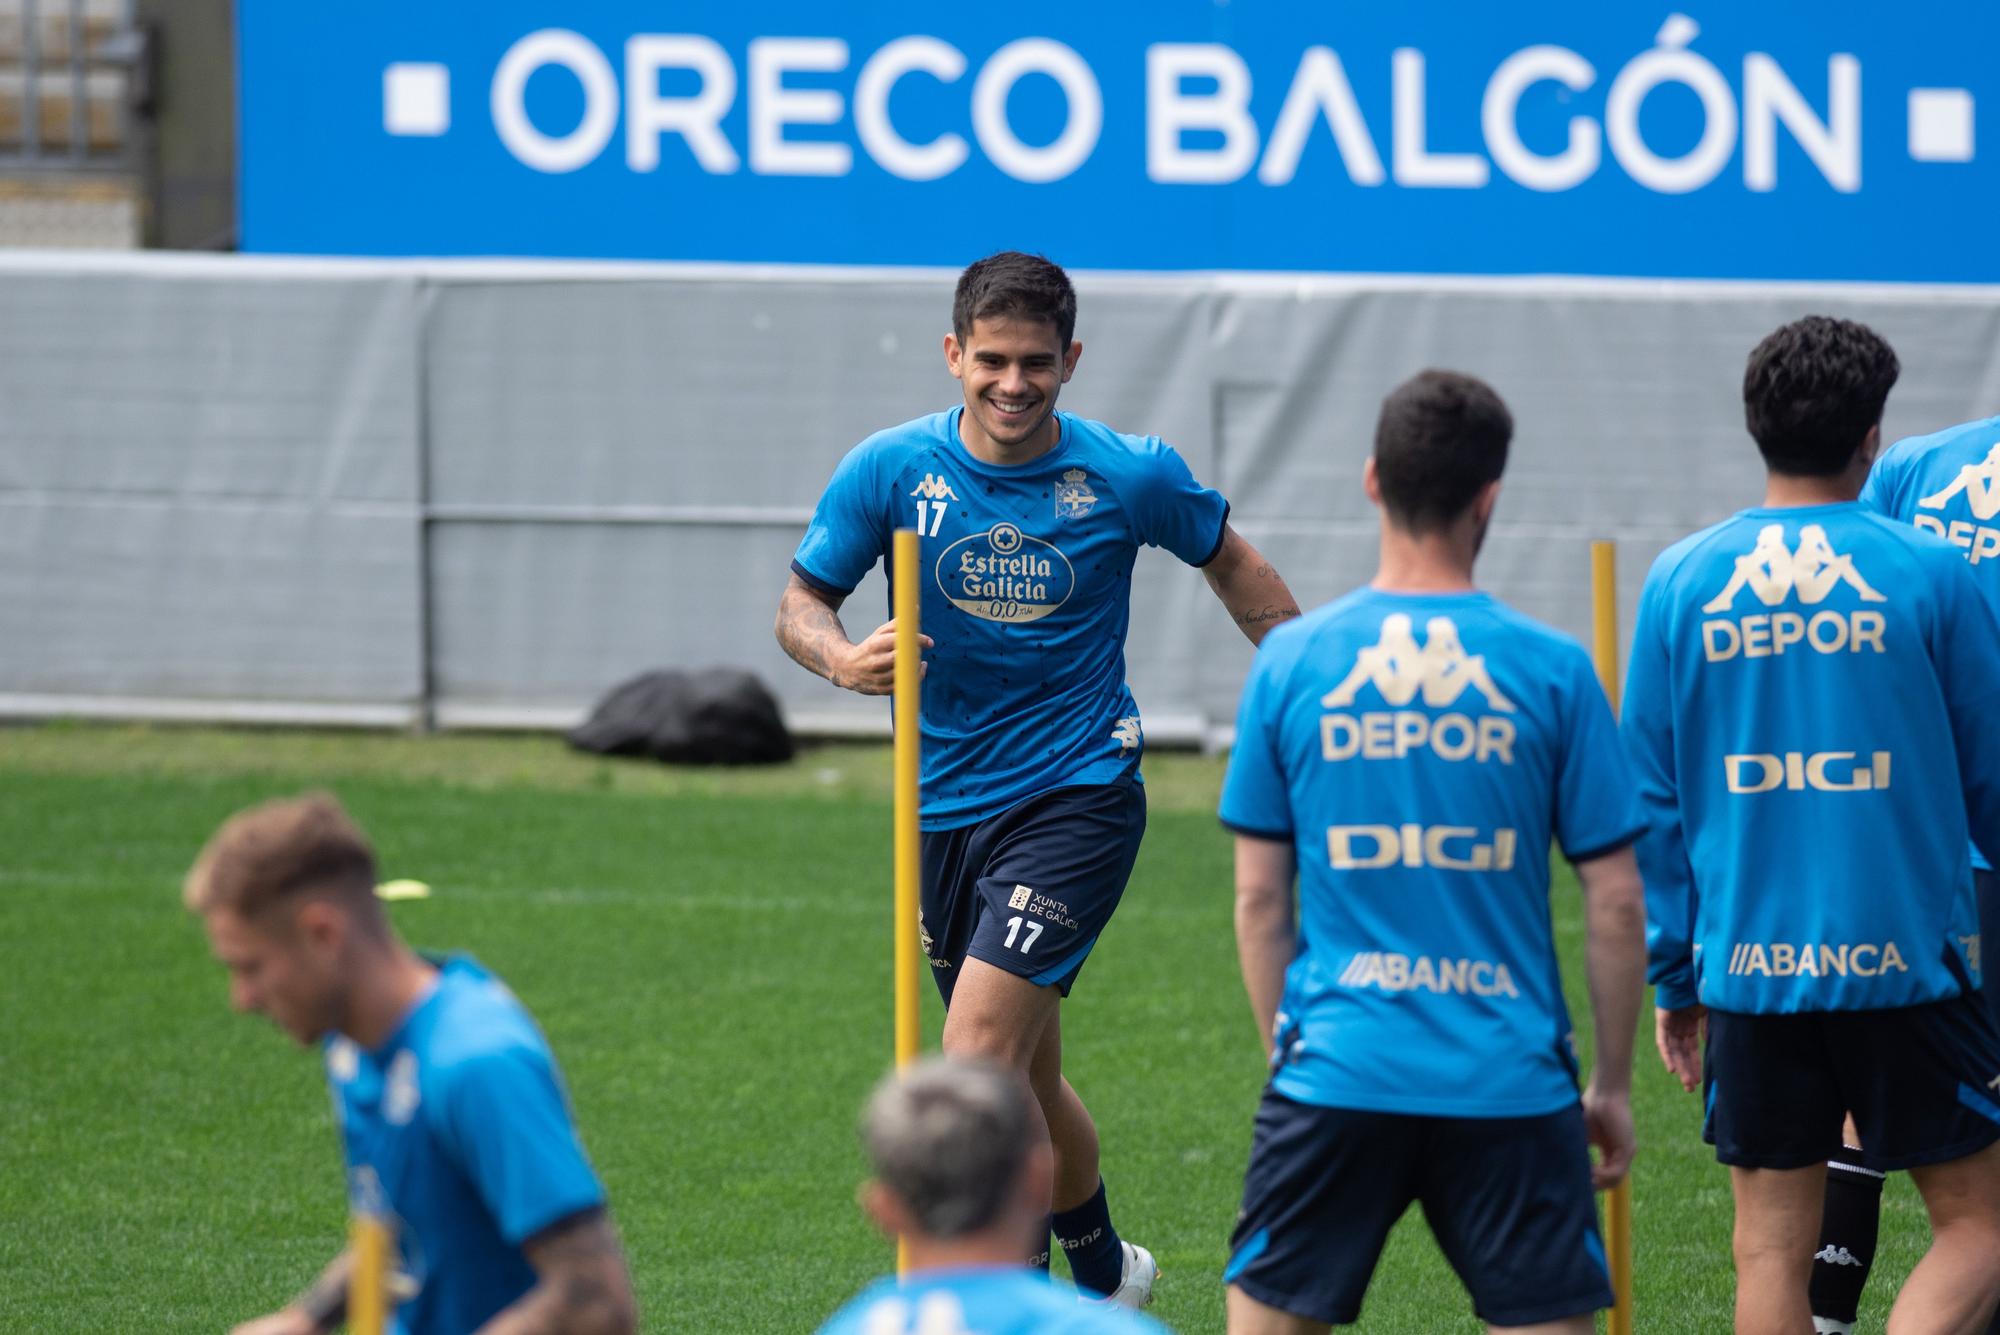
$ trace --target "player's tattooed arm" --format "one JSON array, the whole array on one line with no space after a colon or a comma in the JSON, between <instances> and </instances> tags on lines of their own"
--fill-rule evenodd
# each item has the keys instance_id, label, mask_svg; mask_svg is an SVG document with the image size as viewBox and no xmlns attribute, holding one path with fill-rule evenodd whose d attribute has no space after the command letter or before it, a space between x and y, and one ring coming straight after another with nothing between
<instances>
[{"instance_id":1,"label":"player's tattooed arm","mask_svg":"<svg viewBox=\"0 0 2000 1335\"><path fill-rule=\"evenodd\" d=\"M1225 526L1223 541L1215 557L1202 568L1205 578L1236 624L1253 644L1258 644L1273 626L1301 614L1295 599L1276 569L1231 526Z\"/></svg>"},{"instance_id":2,"label":"player's tattooed arm","mask_svg":"<svg viewBox=\"0 0 2000 1335\"><path fill-rule=\"evenodd\" d=\"M344 1318L352 1259L351 1252L343 1251L323 1271L308 1289L283 1310L234 1327L231 1335L318 1335L335 1330Z\"/></svg>"},{"instance_id":3,"label":"player's tattooed arm","mask_svg":"<svg viewBox=\"0 0 2000 1335\"><path fill-rule=\"evenodd\" d=\"M782 596L774 630L779 643L795 661L835 685L867 695L890 695L894 685L894 620L884 624L859 643L850 641L837 612L844 598L815 588L793 573ZM920 644L927 649L934 642L927 636L920 636Z\"/></svg>"},{"instance_id":4,"label":"player's tattooed arm","mask_svg":"<svg viewBox=\"0 0 2000 1335\"><path fill-rule=\"evenodd\" d=\"M527 1242L523 1248L538 1277L534 1289L479 1328L477 1335L629 1335L637 1329L637 1309L624 1256L606 1212L594 1209L556 1225Z\"/></svg>"}]
</instances>

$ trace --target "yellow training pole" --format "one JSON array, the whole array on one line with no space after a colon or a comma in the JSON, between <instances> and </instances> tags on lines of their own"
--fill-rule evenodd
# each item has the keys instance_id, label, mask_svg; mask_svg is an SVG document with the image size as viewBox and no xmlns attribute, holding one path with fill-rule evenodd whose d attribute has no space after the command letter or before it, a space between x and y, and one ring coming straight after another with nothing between
<instances>
[{"instance_id":1,"label":"yellow training pole","mask_svg":"<svg viewBox=\"0 0 2000 1335\"><path fill-rule=\"evenodd\" d=\"M346 1326L351 1335L385 1335L387 1328L390 1257L390 1235L388 1225L379 1216L356 1214L353 1219L351 1233L353 1264L348 1283Z\"/></svg>"},{"instance_id":2,"label":"yellow training pole","mask_svg":"<svg viewBox=\"0 0 2000 1335\"><path fill-rule=\"evenodd\" d=\"M1609 541L1594 541L1591 546L1592 587L1594 637L1594 659L1599 677L1614 712L1620 707L1620 680L1616 580L1616 543Z\"/></svg>"},{"instance_id":3,"label":"yellow training pole","mask_svg":"<svg viewBox=\"0 0 2000 1335\"><path fill-rule=\"evenodd\" d=\"M918 534L909 528L895 531L893 550L893 613L895 622L894 719L894 1038L896 1064L900 1068L915 1059L920 1041L920 998L919 897L920 849L918 824L920 731L919 560ZM907 1246L898 1242L898 1273L908 1269Z\"/></svg>"},{"instance_id":4,"label":"yellow training pole","mask_svg":"<svg viewBox=\"0 0 2000 1335\"><path fill-rule=\"evenodd\" d=\"M1620 705L1620 687L1616 575L1616 544L1610 541L1595 541L1591 547L1594 659L1601 682L1614 711ZM1606 1204L1606 1244L1615 1302L1608 1319L1608 1335L1633 1335L1632 1255L1632 1225L1630 1177L1609 1191Z\"/></svg>"}]
</instances>

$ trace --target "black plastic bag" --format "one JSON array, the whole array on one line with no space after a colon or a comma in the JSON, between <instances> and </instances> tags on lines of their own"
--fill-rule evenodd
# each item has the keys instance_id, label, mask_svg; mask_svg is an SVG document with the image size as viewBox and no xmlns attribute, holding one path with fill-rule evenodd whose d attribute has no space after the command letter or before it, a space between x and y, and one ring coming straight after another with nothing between
<instances>
[{"instance_id":1,"label":"black plastic bag","mask_svg":"<svg viewBox=\"0 0 2000 1335\"><path fill-rule=\"evenodd\" d=\"M617 686L598 703L588 720L565 735L571 746L591 753L648 757L675 764L744 764L777 763L791 760L796 750L773 695L753 673L742 669L716 668L693 671L665 670L647 672Z\"/></svg>"}]
</instances>

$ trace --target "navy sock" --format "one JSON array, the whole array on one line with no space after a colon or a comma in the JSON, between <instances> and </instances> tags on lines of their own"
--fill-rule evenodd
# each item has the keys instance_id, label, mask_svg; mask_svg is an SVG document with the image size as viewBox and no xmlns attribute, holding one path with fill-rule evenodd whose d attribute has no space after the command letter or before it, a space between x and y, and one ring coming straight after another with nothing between
<instances>
[{"instance_id":1,"label":"navy sock","mask_svg":"<svg viewBox=\"0 0 2000 1335\"><path fill-rule=\"evenodd\" d=\"M1116 1290L1122 1277L1123 1261L1120 1239L1111 1222L1104 1184L1101 1179L1096 1192L1087 1202L1072 1209L1055 1213L1051 1218L1052 1231L1068 1257L1075 1282L1081 1288L1106 1296Z\"/></svg>"},{"instance_id":2,"label":"navy sock","mask_svg":"<svg viewBox=\"0 0 2000 1335\"><path fill-rule=\"evenodd\" d=\"M1815 1317L1850 1325L1857 1320L1858 1307L1876 1251L1884 1176L1862 1165L1859 1150L1845 1149L1828 1164L1820 1248L1815 1256L1809 1284L1811 1309Z\"/></svg>"}]
</instances>

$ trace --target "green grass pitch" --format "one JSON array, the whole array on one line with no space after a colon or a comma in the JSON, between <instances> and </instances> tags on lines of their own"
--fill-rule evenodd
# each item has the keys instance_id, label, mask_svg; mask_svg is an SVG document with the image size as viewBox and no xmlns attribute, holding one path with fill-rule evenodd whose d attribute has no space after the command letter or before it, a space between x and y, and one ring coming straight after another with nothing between
<instances>
[{"instance_id":1,"label":"green grass pitch","mask_svg":"<svg viewBox=\"0 0 2000 1335\"><path fill-rule=\"evenodd\" d=\"M223 975L178 904L178 879L212 826L244 803L314 785L336 789L378 842L385 876L427 879L435 898L394 906L397 926L420 947L470 950L509 981L545 1026L567 1073L586 1142L608 1186L650 1331L805 1332L893 1259L856 1212L855 1109L890 1056L889 759L881 747L824 747L773 771L679 771L568 755L555 740L53 726L0 730L0 1289L0 1332L212 1332L284 1302L340 1244L344 1212L337 1145L317 1062L262 1022L229 1013ZM1233 961L1229 841L1211 816L1221 762L1169 754L1148 760L1151 825L1129 894L1064 1010L1066 1068L1100 1122L1110 1194L1121 1231L1154 1249L1165 1271L1154 1312L1185 1333L1221 1329L1221 1271L1263 1065ZM1638 1329L1649 1334L1726 1329L1731 1290L1727 1178L1698 1139L1698 1107L1661 1073L1647 1041L1641 1049L1635 1104L1642 1145L1635 1182ZM1360 1330L1431 1333L1479 1329L1417 1217L1400 1227L1374 1281ZM1881 1257L1864 1320L1875 1327L1928 1237L1919 1202L1900 1177L1887 1192ZM1556 880L1556 919L1575 1013L1582 1017L1580 910L1573 878ZM927 996L927 1032L934 1043L940 1010Z\"/></svg>"}]
</instances>

